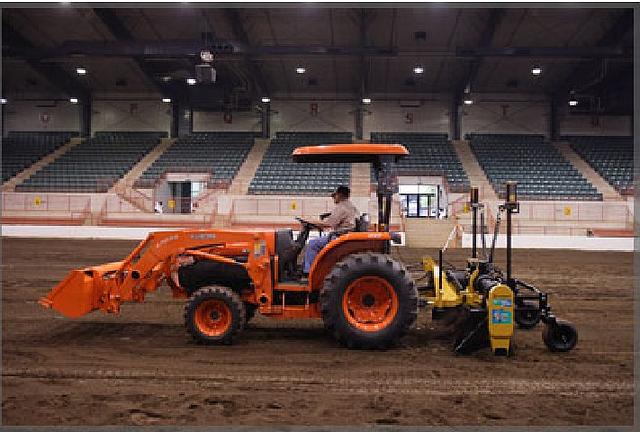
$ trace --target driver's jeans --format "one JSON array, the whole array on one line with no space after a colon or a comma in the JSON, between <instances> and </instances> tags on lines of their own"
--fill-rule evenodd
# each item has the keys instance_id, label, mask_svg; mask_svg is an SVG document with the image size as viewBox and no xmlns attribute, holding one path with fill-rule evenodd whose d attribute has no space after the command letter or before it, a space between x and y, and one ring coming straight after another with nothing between
<instances>
[{"instance_id":1,"label":"driver's jeans","mask_svg":"<svg viewBox=\"0 0 640 432\"><path fill-rule=\"evenodd\" d=\"M330 235L325 235L310 240L306 248L305 253L303 264L303 273L308 274L315 258L320 251L329 243L330 239Z\"/></svg>"}]
</instances>

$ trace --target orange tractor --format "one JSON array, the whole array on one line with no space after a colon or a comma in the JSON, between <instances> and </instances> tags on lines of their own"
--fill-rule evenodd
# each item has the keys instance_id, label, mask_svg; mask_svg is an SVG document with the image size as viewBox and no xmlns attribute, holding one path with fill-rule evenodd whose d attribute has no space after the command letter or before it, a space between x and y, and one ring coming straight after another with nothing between
<instances>
[{"instance_id":1,"label":"orange tractor","mask_svg":"<svg viewBox=\"0 0 640 432\"><path fill-rule=\"evenodd\" d=\"M435 313L444 308L466 308L479 317L478 310L484 310L484 317L499 316L500 320L485 327L494 352L508 352L513 331L514 291L497 276L478 277L478 263L469 269L473 274L464 281L469 287L447 282L433 260L424 260L424 270L431 275L428 286L418 287L406 267L389 255L391 243L400 243L400 235L389 231L392 197L397 188L396 161L409 153L402 145L337 144L326 146L300 147L293 152L294 161L311 163L338 162L346 163L367 162L372 164L377 180L378 222L374 230L370 230L365 214L356 220L356 229L350 232L330 233L332 240L320 251L312 265L307 282L300 278L298 258L312 230L322 231L321 227L299 218L302 227L295 239L291 229L271 230L228 230L208 229L156 232L150 234L124 260L73 271L39 301L43 306L54 309L68 317L79 317L97 309L116 314L123 302L142 302L148 292L154 291L166 280L175 298L187 298L184 311L185 326L196 341L206 344L226 344L232 341L256 312L272 318L322 318L326 328L336 339L349 348L386 348L403 336L415 324L419 303L432 305ZM547 320L546 297L536 308L547 324L555 325L554 317ZM482 285L470 286L482 278ZM419 301L419 292L427 294ZM469 332L477 332L476 325Z\"/></svg>"}]
</instances>

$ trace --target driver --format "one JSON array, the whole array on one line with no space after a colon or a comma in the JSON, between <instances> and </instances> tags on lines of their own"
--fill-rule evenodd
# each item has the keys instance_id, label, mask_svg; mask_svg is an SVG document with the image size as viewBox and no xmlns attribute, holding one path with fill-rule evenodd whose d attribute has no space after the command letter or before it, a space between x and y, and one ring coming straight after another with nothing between
<instances>
[{"instance_id":1,"label":"driver","mask_svg":"<svg viewBox=\"0 0 640 432\"><path fill-rule=\"evenodd\" d=\"M323 228L331 228L331 232L345 232L355 229L355 220L358 214L358 210L349 199L350 195L350 190L347 186L341 185L330 195L336 205L332 212L322 220L308 222ZM331 233L328 235L322 235L309 241L305 253L303 264L303 276L307 277L311 266L315 258L322 248L328 244L332 237Z\"/></svg>"}]
</instances>

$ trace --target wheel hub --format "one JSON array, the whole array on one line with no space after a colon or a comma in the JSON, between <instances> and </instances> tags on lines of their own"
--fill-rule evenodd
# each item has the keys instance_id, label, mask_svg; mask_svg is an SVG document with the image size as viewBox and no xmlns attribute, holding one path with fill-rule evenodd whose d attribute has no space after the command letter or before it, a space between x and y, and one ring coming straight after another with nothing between
<instances>
[{"instance_id":1,"label":"wheel hub","mask_svg":"<svg viewBox=\"0 0 640 432\"><path fill-rule=\"evenodd\" d=\"M343 312L348 322L355 327L364 331L378 331L389 325L393 320L397 314L398 308L398 301L397 296L393 287L386 279L375 276L365 276L357 279L347 286L343 298Z\"/></svg>"},{"instance_id":2,"label":"wheel hub","mask_svg":"<svg viewBox=\"0 0 640 432\"><path fill-rule=\"evenodd\" d=\"M224 301L217 299L208 299L199 304L195 312L195 323L199 331L208 336L220 336L227 332L231 326L232 320L232 314L230 308Z\"/></svg>"}]
</instances>

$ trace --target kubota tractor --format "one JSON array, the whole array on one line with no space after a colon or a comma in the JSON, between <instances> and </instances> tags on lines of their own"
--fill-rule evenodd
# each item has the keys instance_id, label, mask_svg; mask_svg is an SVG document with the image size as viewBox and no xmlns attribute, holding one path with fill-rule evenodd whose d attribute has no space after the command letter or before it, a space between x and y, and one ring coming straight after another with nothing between
<instances>
[{"instance_id":1,"label":"kubota tractor","mask_svg":"<svg viewBox=\"0 0 640 432\"><path fill-rule=\"evenodd\" d=\"M226 344L232 341L256 312L272 318L322 318L326 328L338 341L350 348L386 348L403 336L415 322L419 306L419 292L432 293L420 301L438 308L463 308L476 318L470 333L485 332L494 353L508 352L513 331L514 291L496 272L484 272L480 285L477 269L473 269L470 288L445 284L434 261L425 260L424 272L432 275L433 286L418 287L405 266L390 256L391 243L400 243L400 234L389 232L392 197L397 188L395 169L396 161L409 153L403 146L395 144L338 144L297 148L292 155L296 162L315 163L338 162L343 163L366 162L373 165L377 181L378 216L375 231L370 229L364 217L357 218L355 231L331 233L332 239L313 261L307 282L300 279L298 258L312 230L322 231L321 227L299 218L301 229L295 239L291 229L273 230L252 230L208 229L156 232L150 234L124 260L73 271L39 301L43 306L52 308L68 317L78 317L98 309L116 314L123 302L143 301L147 293L155 291L165 280L175 297L187 299L184 311L185 326L196 341L206 344ZM482 327L482 320L490 318L490 324ZM546 307L546 297L537 308ZM547 323L555 325L555 318Z\"/></svg>"}]
</instances>

